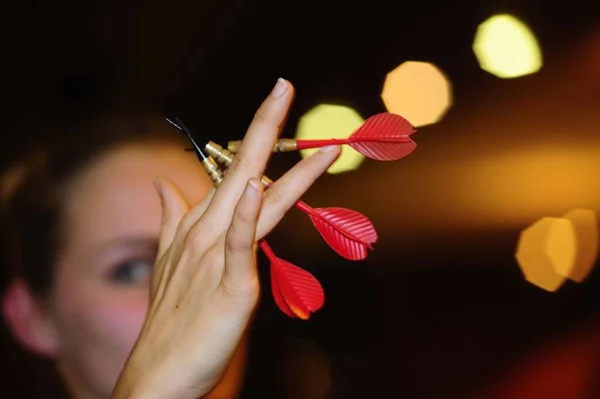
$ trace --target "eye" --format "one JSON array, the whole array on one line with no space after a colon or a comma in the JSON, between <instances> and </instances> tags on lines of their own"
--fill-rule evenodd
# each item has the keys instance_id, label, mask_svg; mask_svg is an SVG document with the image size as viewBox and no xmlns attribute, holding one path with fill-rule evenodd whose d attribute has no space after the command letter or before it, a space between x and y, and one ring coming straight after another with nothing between
<instances>
[{"instance_id":1,"label":"eye","mask_svg":"<svg viewBox=\"0 0 600 399\"><path fill-rule=\"evenodd\" d=\"M146 259L132 259L119 263L117 267L111 272L110 279L116 283L121 284L140 284L146 282L150 277L153 266L153 262Z\"/></svg>"}]
</instances>

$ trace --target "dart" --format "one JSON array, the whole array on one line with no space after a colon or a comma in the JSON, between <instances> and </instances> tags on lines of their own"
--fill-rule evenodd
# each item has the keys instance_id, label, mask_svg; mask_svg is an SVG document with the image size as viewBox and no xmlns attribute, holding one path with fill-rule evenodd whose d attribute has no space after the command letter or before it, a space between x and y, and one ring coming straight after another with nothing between
<instances>
[{"instance_id":1,"label":"dart","mask_svg":"<svg viewBox=\"0 0 600 399\"><path fill-rule=\"evenodd\" d=\"M401 116L393 113L383 112L370 117L356 130L348 138L340 139L304 140L285 138L280 139L275 143L272 153L281 153L322 147L332 145L348 145L366 157L380 161L391 161L400 159L412 153L416 147L416 143L409 137L416 131L412 124ZM238 153L242 140L228 142L227 149L232 153Z\"/></svg>"},{"instance_id":2,"label":"dart","mask_svg":"<svg viewBox=\"0 0 600 399\"><path fill-rule=\"evenodd\" d=\"M297 201L294 206L307 214L317 230L328 245L341 256L349 260L361 260L367 257L369 249L373 249L372 244L378 239L377 234L370 220L358 212L340 207L314 208L302 201ZM232 164L235 155L210 140L204 148L216 161L228 167ZM262 181L263 185L268 188L274 182L264 175Z\"/></svg>"},{"instance_id":3,"label":"dart","mask_svg":"<svg viewBox=\"0 0 600 399\"><path fill-rule=\"evenodd\" d=\"M289 317L308 320L311 313L318 311L324 305L324 293L321 284L311 273L289 262L277 257L264 238L259 243L260 248L270 261L270 269L271 289L274 301L281 311ZM192 143L196 154L215 187L219 186L223 179L224 174L210 154L206 154L202 148L197 144L188 128L177 118L173 120L165 118L171 124L186 134Z\"/></svg>"},{"instance_id":4,"label":"dart","mask_svg":"<svg viewBox=\"0 0 600 399\"><path fill-rule=\"evenodd\" d=\"M372 244L376 242L378 237L373 225L368 218L356 211L338 207L322 208L313 208L302 201L297 201L295 207L308 214L313 224L324 240L335 252L346 259L355 261L366 259L368 251L373 249ZM232 153L212 141L208 141L204 146L194 143L198 148L202 147L209 155L227 167L232 164L234 157ZM261 182L267 188L274 182L264 175ZM174 126L181 130L177 124L169 121Z\"/></svg>"}]
</instances>

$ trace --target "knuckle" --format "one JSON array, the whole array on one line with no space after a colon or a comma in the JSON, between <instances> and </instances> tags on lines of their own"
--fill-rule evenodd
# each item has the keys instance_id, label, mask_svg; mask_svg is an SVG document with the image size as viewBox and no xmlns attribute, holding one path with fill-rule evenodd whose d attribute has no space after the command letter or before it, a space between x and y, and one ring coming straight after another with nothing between
<instances>
[{"instance_id":1,"label":"knuckle","mask_svg":"<svg viewBox=\"0 0 600 399\"><path fill-rule=\"evenodd\" d=\"M187 241L198 241L197 239L201 237L202 233L202 231L201 226L197 225L195 225L190 228L186 237Z\"/></svg>"},{"instance_id":2,"label":"knuckle","mask_svg":"<svg viewBox=\"0 0 600 399\"><path fill-rule=\"evenodd\" d=\"M242 153L238 153L234 158L232 163L229 168L227 168L228 172L233 172L237 170L243 170L249 167L250 166L250 162L246 156Z\"/></svg>"},{"instance_id":3,"label":"knuckle","mask_svg":"<svg viewBox=\"0 0 600 399\"><path fill-rule=\"evenodd\" d=\"M281 129L284 121L279 118L276 111L268 104L263 104L255 113L253 122L259 125L264 125L270 127Z\"/></svg>"},{"instance_id":4,"label":"knuckle","mask_svg":"<svg viewBox=\"0 0 600 399\"><path fill-rule=\"evenodd\" d=\"M270 120L269 115L265 106L263 105L257 109L254 115L254 121L255 121L259 123L269 123Z\"/></svg>"},{"instance_id":5,"label":"knuckle","mask_svg":"<svg viewBox=\"0 0 600 399\"><path fill-rule=\"evenodd\" d=\"M239 230L235 228L231 228L227 233L225 243L226 251L233 252L251 251L253 247L253 240L250 238L246 238L239 234Z\"/></svg>"},{"instance_id":6,"label":"knuckle","mask_svg":"<svg viewBox=\"0 0 600 399\"><path fill-rule=\"evenodd\" d=\"M184 233L189 231L192 227L196 221L196 216L190 211L189 210L182 218L178 227L178 231L179 230Z\"/></svg>"},{"instance_id":7,"label":"knuckle","mask_svg":"<svg viewBox=\"0 0 600 399\"><path fill-rule=\"evenodd\" d=\"M322 152L317 152L306 158L300 161L298 165L298 169L303 177L311 182L317 179L318 176L326 172L329 163L326 157L321 156Z\"/></svg>"},{"instance_id":8,"label":"knuckle","mask_svg":"<svg viewBox=\"0 0 600 399\"><path fill-rule=\"evenodd\" d=\"M245 226L251 225L256 222L256 218L253 213L246 210L247 206L242 202L240 201L236 207L236 208L232 225L236 225L241 224Z\"/></svg>"},{"instance_id":9,"label":"knuckle","mask_svg":"<svg viewBox=\"0 0 600 399\"><path fill-rule=\"evenodd\" d=\"M253 279L244 283L238 284L233 284L232 282L225 280L221 286L221 292L226 303L233 305L236 309L241 310L240 306L247 307L247 310L252 310L256 305L260 297L260 287L258 279Z\"/></svg>"},{"instance_id":10,"label":"knuckle","mask_svg":"<svg viewBox=\"0 0 600 399\"><path fill-rule=\"evenodd\" d=\"M187 234L185 241L185 246L190 250L195 253L200 253L205 250L207 238L207 229L201 224L196 224L190 228Z\"/></svg>"}]
</instances>

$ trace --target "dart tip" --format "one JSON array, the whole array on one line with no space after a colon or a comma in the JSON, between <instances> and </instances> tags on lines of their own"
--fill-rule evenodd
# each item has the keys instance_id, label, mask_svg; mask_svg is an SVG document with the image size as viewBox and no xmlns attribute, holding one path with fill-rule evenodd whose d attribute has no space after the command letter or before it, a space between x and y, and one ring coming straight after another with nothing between
<instances>
[{"instance_id":1,"label":"dart tip","mask_svg":"<svg viewBox=\"0 0 600 399\"><path fill-rule=\"evenodd\" d=\"M186 149L186 151L195 151L198 157L201 161L210 157L204 152L203 147L199 146L197 142L194 138L192 133L179 118L172 119L168 117L164 117L166 121L185 134L191 142L194 148L192 149Z\"/></svg>"},{"instance_id":2,"label":"dart tip","mask_svg":"<svg viewBox=\"0 0 600 399\"><path fill-rule=\"evenodd\" d=\"M165 117L165 120L175 127L180 130L183 130L182 127L171 119L167 117Z\"/></svg>"}]
</instances>

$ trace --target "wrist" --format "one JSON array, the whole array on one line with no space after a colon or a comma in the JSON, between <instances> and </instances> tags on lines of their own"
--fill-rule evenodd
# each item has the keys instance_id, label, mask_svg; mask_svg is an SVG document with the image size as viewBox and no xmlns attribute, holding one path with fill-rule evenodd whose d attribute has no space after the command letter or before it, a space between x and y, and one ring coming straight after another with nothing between
<instances>
[{"instance_id":1,"label":"wrist","mask_svg":"<svg viewBox=\"0 0 600 399\"><path fill-rule=\"evenodd\" d=\"M137 363L130 359L116 383L111 399L196 399L205 395L209 390L192 392L176 380L169 378L169 373L164 372L159 370L155 367L149 367L146 362Z\"/></svg>"}]
</instances>

